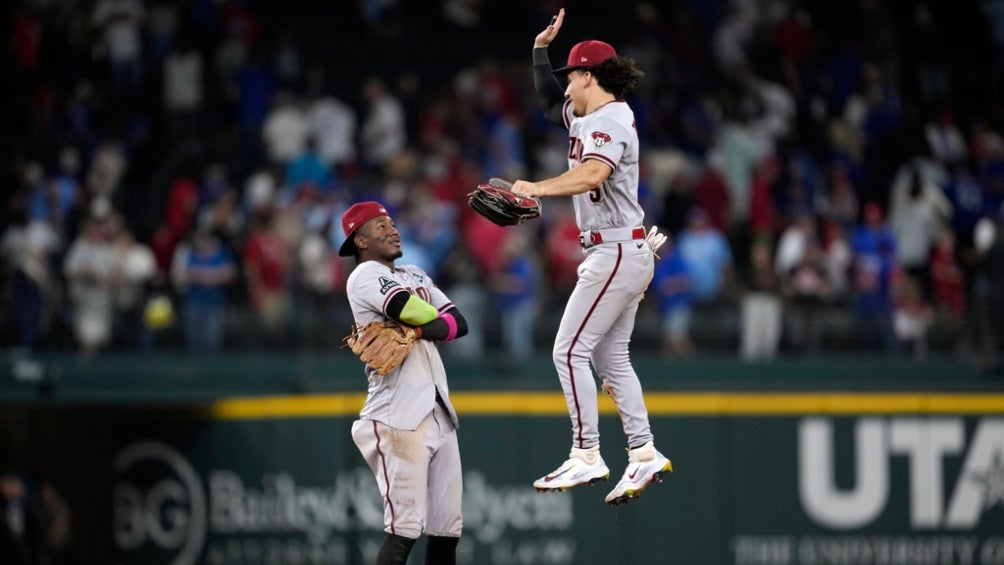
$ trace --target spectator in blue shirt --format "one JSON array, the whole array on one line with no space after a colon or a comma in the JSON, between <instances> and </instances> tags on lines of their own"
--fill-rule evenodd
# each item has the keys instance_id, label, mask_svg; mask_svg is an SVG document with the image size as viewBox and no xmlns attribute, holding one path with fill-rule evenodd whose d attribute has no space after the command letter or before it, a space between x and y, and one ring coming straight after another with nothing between
<instances>
[{"instance_id":1,"label":"spectator in blue shirt","mask_svg":"<svg viewBox=\"0 0 1004 565\"><path fill-rule=\"evenodd\" d=\"M498 318L501 322L502 337L507 357L513 359L525 359L534 353L534 322L537 312L539 288L539 273L538 265L534 258L526 235L519 231L512 231L503 242L501 248L501 258L499 271L490 281L492 300L499 314Z\"/></svg>"},{"instance_id":2,"label":"spectator in blue shirt","mask_svg":"<svg viewBox=\"0 0 1004 565\"><path fill-rule=\"evenodd\" d=\"M881 343L887 353L894 353L898 348L892 325L893 301L892 295L894 278L897 274L895 237L890 229L884 222L884 213L880 205L871 201L864 206L864 224L856 229L852 237L855 307L863 337L863 343Z\"/></svg>"},{"instance_id":3,"label":"spectator in blue shirt","mask_svg":"<svg viewBox=\"0 0 1004 565\"><path fill-rule=\"evenodd\" d=\"M711 225L707 214L704 210L696 207L690 210L686 226L679 235L677 245L679 252L687 266L691 282L691 288L696 304L710 304L715 302L721 297L732 262L731 249L724 235Z\"/></svg>"},{"instance_id":4,"label":"spectator in blue shirt","mask_svg":"<svg viewBox=\"0 0 1004 565\"><path fill-rule=\"evenodd\" d=\"M183 291L186 341L189 351L195 353L219 352L223 341L227 295L227 286L233 282L237 275L237 264L231 252L210 232L200 229L193 235L191 248L178 259L182 262L178 282Z\"/></svg>"},{"instance_id":5,"label":"spectator in blue shirt","mask_svg":"<svg viewBox=\"0 0 1004 565\"><path fill-rule=\"evenodd\" d=\"M660 251L661 260L657 261L651 286L658 299L658 306L661 323L662 341L661 348L664 355L671 356L687 356L693 352L693 345L689 333L693 304L693 296L691 290L691 278L687 264L674 243L670 238Z\"/></svg>"}]
</instances>

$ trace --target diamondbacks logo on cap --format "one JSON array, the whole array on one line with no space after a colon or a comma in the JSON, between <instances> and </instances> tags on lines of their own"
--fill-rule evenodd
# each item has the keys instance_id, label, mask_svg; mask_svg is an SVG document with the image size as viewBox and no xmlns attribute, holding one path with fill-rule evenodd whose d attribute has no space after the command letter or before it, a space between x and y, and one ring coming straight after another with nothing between
<instances>
[{"instance_id":1,"label":"diamondbacks logo on cap","mask_svg":"<svg viewBox=\"0 0 1004 565\"><path fill-rule=\"evenodd\" d=\"M596 131L591 134L594 145L598 148L603 146L611 141L611 136L602 132Z\"/></svg>"}]
</instances>

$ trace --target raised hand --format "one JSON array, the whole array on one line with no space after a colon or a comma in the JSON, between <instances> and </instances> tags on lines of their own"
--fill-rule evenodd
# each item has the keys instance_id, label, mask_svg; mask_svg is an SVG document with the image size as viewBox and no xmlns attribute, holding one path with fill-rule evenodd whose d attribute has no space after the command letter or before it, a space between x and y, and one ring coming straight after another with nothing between
<instances>
[{"instance_id":1,"label":"raised hand","mask_svg":"<svg viewBox=\"0 0 1004 565\"><path fill-rule=\"evenodd\" d=\"M562 25L565 13L564 8L561 8L557 15L553 16L550 24L541 32L536 37L534 43L534 48L546 48L554 39L557 35Z\"/></svg>"}]
</instances>

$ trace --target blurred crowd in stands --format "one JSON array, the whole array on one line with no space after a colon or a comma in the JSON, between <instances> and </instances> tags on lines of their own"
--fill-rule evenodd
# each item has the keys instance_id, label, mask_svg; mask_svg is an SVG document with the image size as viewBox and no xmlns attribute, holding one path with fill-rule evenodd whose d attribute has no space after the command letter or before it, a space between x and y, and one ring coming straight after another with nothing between
<instances>
[{"instance_id":1,"label":"blurred crowd in stands","mask_svg":"<svg viewBox=\"0 0 1004 565\"><path fill-rule=\"evenodd\" d=\"M4 197L2 237L3 344L35 350L123 350L336 349L351 320L343 290L352 261L338 258L341 213L355 200L376 199L388 205L402 233L405 262L421 265L473 321L471 337L450 345L451 354L477 356L489 350L515 360L547 349L582 253L568 199L545 200L542 220L504 230L470 212L465 195L475 183L490 177L539 179L566 169L566 132L545 122L534 97L529 53L533 37L561 4L553 1L364 0L309 10L249 0L18 0L9 9L5 67L10 123L2 138ZM641 197L648 221L669 234L635 333L636 346L678 356L727 347L752 361L784 354L867 350L919 358L934 352L969 356L984 369L998 366L1004 314L1004 111L1004 2L801 2L797 0L681 0L671 2L575 3L551 59L562 62L571 43L591 37L605 38L647 71L641 89L631 96L643 149Z\"/></svg>"}]
</instances>

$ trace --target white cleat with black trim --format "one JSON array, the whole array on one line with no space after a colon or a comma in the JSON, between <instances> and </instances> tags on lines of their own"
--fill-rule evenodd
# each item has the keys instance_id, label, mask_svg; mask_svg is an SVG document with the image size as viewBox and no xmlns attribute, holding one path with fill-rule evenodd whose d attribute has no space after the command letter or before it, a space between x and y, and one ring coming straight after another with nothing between
<instances>
[{"instance_id":1,"label":"white cleat with black trim","mask_svg":"<svg viewBox=\"0 0 1004 565\"><path fill-rule=\"evenodd\" d=\"M651 441L638 448L629 450L629 462L621 479L614 488L606 497L605 502L610 505L617 505L628 502L632 499L637 498L652 482L661 482L665 474L673 471L671 461L656 450Z\"/></svg>"},{"instance_id":2,"label":"white cleat with black trim","mask_svg":"<svg viewBox=\"0 0 1004 565\"><path fill-rule=\"evenodd\" d=\"M582 484L591 485L600 481L608 481L610 473L599 452L599 445L588 449L572 448L568 459L560 467L548 474L536 480L533 484L534 488L541 492L563 491Z\"/></svg>"}]
</instances>

